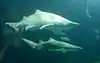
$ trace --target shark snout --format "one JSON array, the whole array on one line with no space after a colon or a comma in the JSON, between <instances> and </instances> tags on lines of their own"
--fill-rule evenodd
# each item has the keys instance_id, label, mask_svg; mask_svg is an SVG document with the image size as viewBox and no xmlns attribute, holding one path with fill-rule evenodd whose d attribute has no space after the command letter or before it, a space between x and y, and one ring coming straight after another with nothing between
<instances>
[{"instance_id":1,"label":"shark snout","mask_svg":"<svg viewBox=\"0 0 100 63\"><path fill-rule=\"evenodd\" d=\"M75 47L71 47L70 49L82 50L84 48L77 46L73 46Z\"/></svg>"},{"instance_id":2,"label":"shark snout","mask_svg":"<svg viewBox=\"0 0 100 63\"><path fill-rule=\"evenodd\" d=\"M72 22L68 24L75 26L81 25L80 24L76 22Z\"/></svg>"},{"instance_id":3,"label":"shark snout","mask_svg":"<svg viewBox=\"0 0 100 63\"><path fill-rule=\"evenodd\" d=\"M72 29L80 25L80 24L76 22L72 22L68 24L67 27L70 27L68 28Z\"/></svg>"},{"instance_id":4,"label":"shark snout","mask_svg":"<svg viewBox=\"0 0 100 63\"><path fill-rule=\"evenodd\" d=\"M72 23L75 25L81 25L79 23L75 22Z\"/></svg>"},{"instance_id":5,"label":"shark snout","mask_svg":"<svg viewBox=\"0 0 100 63\"><path fill-rule=\"evenodd\" d=\"M69 52L73 52L78 51L84 49L80 47L71 47L69 48L64 48L64 52L63 50L64 53Z\"/></svg>"},{"instance_id":6,"label":"shark snout","mask_svg":"<svg viewBox=\"0 0 100 63\"><path fill-rule=\"evenodd\" d=\"M74 27L80 25L79 23L70 21L63 24L66 26L69 27Z\"/></svg>"},{"instance_id":7,"label":"shark snout","mask_svg":"<svg viewBox=\"0 0 100 63\"><path fill-rule=\"evenodd\" d=\"M75 45L69 44L66 46L66 49L83 49L83 48Z\"/></svg>"}]
</instances>

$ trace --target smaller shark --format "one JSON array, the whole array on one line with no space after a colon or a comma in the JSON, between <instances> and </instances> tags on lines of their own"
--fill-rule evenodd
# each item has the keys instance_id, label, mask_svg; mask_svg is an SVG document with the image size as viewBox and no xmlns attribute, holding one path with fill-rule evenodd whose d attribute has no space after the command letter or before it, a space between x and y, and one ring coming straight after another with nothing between
<instances>
[{"instance_id":1,"label":"smaller shark","mask_svg":"<svg viewBox=\"0 0 100 63\"><path fill-rule=\"evenodd\" d=\"M79 25L79 23L73 22L63 17L53 13L49 12L45 12L38 9L37 9L35 13L31 15L27 16L29 17L24 16L22 20L20 22L14 23L5 23L11 26L12 27L17 31L19 30L19 28L25 27L25 30L31 29L29 30L41 29L39 30L43 29L47 29L51 30L56 34L66 35L65 34L63 31L65 30L68 31L78 25Z\"/></svg>"},{"instance_id":2,"label":"smaller shark","mask_svg":"<svg viewBox=\"0 0 100 63\"><path fill-rule=\"evenodd\" d=\"M40 43L36 43L27 39L23 38L22 40L23 40L33 48L38 49L36 50L47 51L60 52L67 53L65 52L76 51L80 49L84 49L82 47L76 46L65 42L56 40L52 38L51 37L48 41L44 41L40 40Z\"/></svg>"}]
</instances>

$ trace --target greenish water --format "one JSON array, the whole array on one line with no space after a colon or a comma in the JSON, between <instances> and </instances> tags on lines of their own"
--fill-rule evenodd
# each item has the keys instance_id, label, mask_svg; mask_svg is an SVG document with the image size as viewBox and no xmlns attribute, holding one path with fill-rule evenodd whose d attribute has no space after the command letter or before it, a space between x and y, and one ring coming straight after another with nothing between
<instances>
[{"instance_id":1,"label":"greenish water","mask_svg":"<svg viewBox=\"0 0 100 63\"><path fill-rule=\"evenodd\" d=\"M63 54L50 52L42 52L34 50L25 44L24 45L22 48L15 48L11 47L7 50L3 61L1 62L4 63L97 63L97 61L100 62L100 38L96 39L96 36L100 36L100 33L99 33L94 32L93 28L98 30L100 32L100 21L99 23L100 17L99 0L94 0L96 1L91 0L87 0L89 1L89 12L92 17L93 18L89 19L85 12L85 2L81 0L47 0L8 0L4 0L0 2L0 8L3 10L0 10L0 20L9 21L19 21L23 16L27 15L27 16L35 12L35 9L40 9L42 10L51 12L56 13L64 17L76 22L79 22L81 25L78 27L69 32L68 35L73 42L72 43L77 45L82 46L84 51L80 51ZM55 35L50 32L46 31L42 31L40 32L34 32L34 34L29 33L31 32L26 32L26 35L24 36L31 36L27 38L30 38L32 40L33 38L37 40L36 41L39 39L47 40L49 36L56 37ZM1 25L2 29L3 29L3 24L2 27Z\"/></svg>"}]
</instances>

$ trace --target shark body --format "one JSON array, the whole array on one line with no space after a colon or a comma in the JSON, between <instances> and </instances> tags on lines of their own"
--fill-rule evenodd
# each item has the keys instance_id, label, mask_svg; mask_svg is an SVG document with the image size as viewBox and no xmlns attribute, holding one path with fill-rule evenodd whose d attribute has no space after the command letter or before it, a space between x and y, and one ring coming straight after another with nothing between
<instances>
[{"instance_id":1,"label":"shark body","mask_svg":"<svg viewBox=\"0 0 100 63\"><path fill-rule=\"evenodd\" d=\"M37 43L37 44L34 42L24 38L22 39L33 48L37 48L35 49L39 50L43 51L41 50L45 51L49 51L58 52L63 52L63 53L75 51L82 49L83 48L72 44L67 43L67 42L56 40L52 38L51 37L48 41L44 41L40 40L40 43Z\"/></svg>"},{"instance_id":2,"label":"shark body","mask_svg":"<svg viewBox=\"0 0 100 63\"><path fill-rule=\"evenodd\" d=\"M16 23L5 23L11 26L12 26L17 32L19 28L24 27L25 27L25 30L29 30L30 28L30 30L41 29L47 29L51 30L56 34L63 34L61 35L66 34L62 31L64 30L68 31L69 30L78 25L79 25L79 23L73 22L63 17L53 13L47 12L42 11L37 9L35 13L31 15L27 16L29 17L24 16L22 20L20 22Z\"/></svg>"}]
</instances>

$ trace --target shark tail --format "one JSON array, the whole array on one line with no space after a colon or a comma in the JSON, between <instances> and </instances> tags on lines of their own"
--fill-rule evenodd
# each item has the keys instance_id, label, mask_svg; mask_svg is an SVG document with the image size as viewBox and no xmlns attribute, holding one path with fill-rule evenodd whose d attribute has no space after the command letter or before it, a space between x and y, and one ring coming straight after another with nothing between
<instances>
[{"instance_id":1,"label":"shark tail","mask_svg":"<svg viewBox=\"0 0 100 63\"><path fill-rule=\"evenodd\" d=\"M17 25L19 24L17 23L5 23L5 24L10 26L10 27L14 28L15 31L18 31Z\"/></svg>"},{"instance_id":2,"label":"shark tail","mask_svg":"<svg viewBox=\"0 0 100 63\"><path fill-rule=\"evenodd\" d=\"M30 40L23 38L22 39L23 41L33 48L36 48L38 44Z\"/></svg>"}]
</instances>

